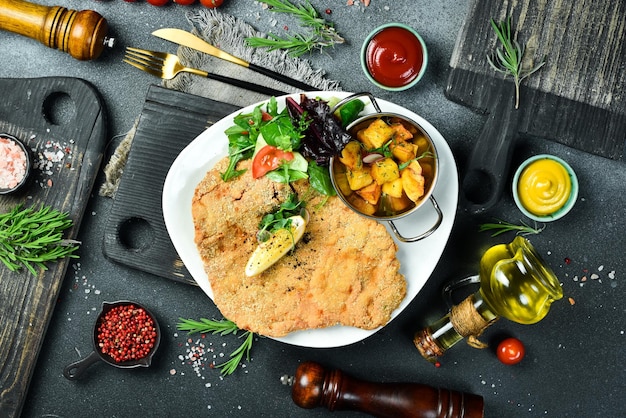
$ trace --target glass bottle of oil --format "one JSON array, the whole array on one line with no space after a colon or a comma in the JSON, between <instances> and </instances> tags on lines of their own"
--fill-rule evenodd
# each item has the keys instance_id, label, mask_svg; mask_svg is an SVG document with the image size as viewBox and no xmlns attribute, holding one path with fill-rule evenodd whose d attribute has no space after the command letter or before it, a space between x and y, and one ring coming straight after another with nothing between
<instances>
[{"instance_id":1,"label":"glass bottle of oil","mask_svg":"<svg viewBox=\"0 0 626 418\"><path fill-rule=\"evenodd\" d=\"M477 347L482 345L477 338L483 330L500 317L522 324L534 324L545 317L554 301L563 298L561 285L553 272L544 262L528 240L518 235L510 244L500 244L489 248L481 258L479 271L480 289L458 305L453 306L450 312L439 320L415 334L414 343L424 358L433 362L461 339L467 338L470 345Z\"/></svg>"}]
</instances>

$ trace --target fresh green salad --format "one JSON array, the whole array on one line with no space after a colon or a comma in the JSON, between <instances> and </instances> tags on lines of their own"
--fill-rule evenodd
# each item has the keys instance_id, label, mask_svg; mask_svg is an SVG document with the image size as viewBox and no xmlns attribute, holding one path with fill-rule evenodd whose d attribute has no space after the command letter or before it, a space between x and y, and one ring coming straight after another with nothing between
<instances>
[{"instance_id":1,"label":"fresh green salad","mask_svg":"<svg viewBox=\"0 0 626 418\"><path fill-rule=\"evenodd\" d=\"M348 102L333 114L329 102L318 98L312 99L301 94L299 103L291 97L286 98L286 107L279 113L277 100L273 97L267 102L256 107L249 113L241 113L234 118L234 125L225 131L229 141L228 153L229 157L229 166L220 176L225 182L237 177L247 170L237 169L237 165L240 161L252 159L251 171L253 178L267 177L276 182L288 183L307 178L312 188L322 194L332 196L336 194L331 182L328 166L331 157L339 153L351 138L345 127L364 109L364 103L357 99Z\"/></svg>"}]
</instances>

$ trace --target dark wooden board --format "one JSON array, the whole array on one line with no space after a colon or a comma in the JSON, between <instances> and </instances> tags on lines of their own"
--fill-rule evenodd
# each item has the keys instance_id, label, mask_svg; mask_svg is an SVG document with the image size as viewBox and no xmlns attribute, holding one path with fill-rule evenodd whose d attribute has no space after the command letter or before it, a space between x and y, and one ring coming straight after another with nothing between
<instances>
[{"instance_id":1,"label":"dark wooden board","mask_svg":"<svg viewBox=\"0 0 626 418\"><path fill-rule=\"evenodd\" d=\"M500 181L507 178L509 160L515 139L524 136L553 140L580 150L616 160L623 160L626 137L626 31L626 4L620 0L610 0L573 2L564 0L516 0L505 2L494 0L474 0L470 6L468 15L459 33L451 61L451 71L446 90L446 97L489 115L485 128L478 139L466 171L483 170ZM512 30L519 42L526 46L525 65L532 65L545 57L546 64L543 68L523 81L519 109L514 109L511 99L514 95L512 79L494 71L487 62L486 55L493 52L499 43L489 21L493 18L497 23L511 16L513 24Z\"/></svg>"},{"instance_id":2,"label":"dark wooden board","mask_svg":"<svg viewBox=\"0 0 626 418\"><path fill-rule=\"evenodd\" d=\"M196 284L184 266L172 244L166 229L162 212L162 188L170 166L178 155L190 142L211 125L239 108L235 106L153 85L149 87L144 105L132 143L127 162L115 197L115 201L105 226L104 251L107 257L122 264L163 277L186 283Z\"/></svg>"},{"instance_id":3,"label":"dark wooden board","mask_svg":"<svg viewBox=\"0 0 626 418\"><path fill-rule=\"evenodd\" d=\"M73 221L73 226L66 234L67 239L76 237L102 158L106 135L106 110L100 95L93 86L86 81L74 78L53 77L32 79L0 79L0 132L11 134L23 140L33 149L36 161L40 161L40 154L58 144L63 155L53 158L54 164L48 169L35 169L33 182L18 195L0 197L0 210L4 213L18 204L37 207L42 204L67 213ZM38 356L70 259L48 264L49 270L40 272L36 278L25 270L15 273L0 265L0 417L19 416Z\"/></svg>"}]
</instances>

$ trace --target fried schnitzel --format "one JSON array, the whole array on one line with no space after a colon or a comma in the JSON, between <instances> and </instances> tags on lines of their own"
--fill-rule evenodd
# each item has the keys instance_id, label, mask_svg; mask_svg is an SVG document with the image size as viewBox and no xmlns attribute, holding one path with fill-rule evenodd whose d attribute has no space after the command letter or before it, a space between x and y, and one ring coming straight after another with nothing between
<instances>
[{"instance_id":1,"label":"fried schnitzel","mask_svg":"<svg viewBox=\"0 0 626 418\"><path fill-rule=\"evenodd\" d=\"M288 185L277 183L265 178L253 179L249 170L241 176L227 182L222 181L219 175L227 166L229 159L225 158L209 171L196 188L192 203L192 213L195 229L195 240L214 294L214 301L222 314L243 329L267 336L280 337L297 330L342 325L373 329L386 324L406 295L406 282L399 270L400 264L396 257L397 247L382 224L354 213L336 197L327 198L311 191L306 180L293 183L294 190ZM257 245L256 235L260 219L266 214L274 211L295 191L306 204L310 217L304 237L292 251L263 273L253 277L247 277L244 272L247 261ZM249 168L250 161L239 162L238 169Z\"/></svg>"}]
</instances>

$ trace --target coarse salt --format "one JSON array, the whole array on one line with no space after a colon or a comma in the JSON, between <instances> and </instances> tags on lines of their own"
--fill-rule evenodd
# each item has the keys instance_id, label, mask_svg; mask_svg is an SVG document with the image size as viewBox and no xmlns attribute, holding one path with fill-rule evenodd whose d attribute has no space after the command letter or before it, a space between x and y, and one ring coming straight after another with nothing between
<instances>
[{"instance_id":1,"label":"coarse salt","mask_svg":"<svg viewBox=\"0 0 626 418\"><path fill-rule=\"evenodd\" d=\"M0 188L5 189L12 189L19 185L24 179L27 173L27 156L25 151L13 140L2 135L0 138Z\"/></svg>"}]
</instances>

